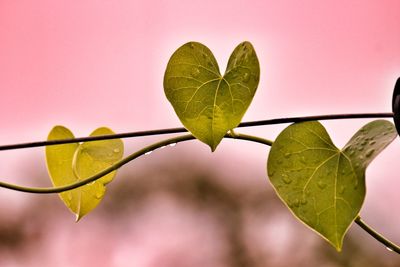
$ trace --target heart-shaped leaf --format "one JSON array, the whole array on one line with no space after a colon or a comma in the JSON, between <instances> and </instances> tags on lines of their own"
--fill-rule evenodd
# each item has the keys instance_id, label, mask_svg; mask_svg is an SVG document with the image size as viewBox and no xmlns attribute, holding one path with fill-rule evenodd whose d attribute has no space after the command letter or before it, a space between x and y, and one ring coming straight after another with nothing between
<instances>
[{"instance_id":1,"label":"heart-shaped leaf","mask_svg":"<svg viewBox=\"0 0 400 267\"><path fill-rule=\"evenodd\" d=\"M237 126L240 122L251 102L258 86L260 72L258 59L252 45L248 42L244 42L238 45L230 56L225 74L221 75L215 57L209 49L201 43L189 42L180 47L172 56L168 63L164 78L164 88L166 96L171 103L176 113L183 124L196 138L210 146L213 152L226 133Z\"/></svg>"},{"instance_id":2,"label":"heart-shaped leaf","mask_svg":"<svg viewBox=\"0 0 400 267\"><path fill-rule=\"evenodd\" d=\"M54 186L61 186L71 184L89 177L109 167L122 158L123 154L123 142L119 139L106 140L89 142L79 144L67 144L51 146L46 147L46 160L49 173ZM59 194L62 200L65 204L76 216L77 221L97 206L103 198L106 189L105 185L114 179L116 172L114 171L94 182L69 191L65 192ZM62 126L57 126L52 129L47 140L54 140L74 138L73 134L66 128ZM110 129L103 127L94 131L91 136L114 134Z\"/></svg>"},{"instance_id":3,"label":"heart-shaped leaf","mask_svg":"<svg viewBox=\"0 0 400 267\"><path fill-rule=\"evenodd\" d=\"M365 171L368 165L386 146L392 142L397 135L394 125L388 121L382 120L376 120L362 127L351 139L341 151L332 142L324 127L318 122L306 122L292 124L281 132L271 147L267 165L268 175L278 195L294 214L299 219L318 233L327 240L340 252L344 236L361 209L365 196Z\"/></svg>"}]
</instances>

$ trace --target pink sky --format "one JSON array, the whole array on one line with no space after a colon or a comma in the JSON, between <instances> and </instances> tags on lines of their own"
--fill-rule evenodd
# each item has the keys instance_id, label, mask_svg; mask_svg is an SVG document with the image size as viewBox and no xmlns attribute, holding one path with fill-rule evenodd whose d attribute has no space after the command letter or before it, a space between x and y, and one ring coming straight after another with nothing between
<instances>
[{"instance_id":1,"label":"pink sky","mask_svg":"<svg viewBox=\"0 0 400 267\"><path fill-rule=\"evenodd\" d=\"M394 83L400 73L400 0L345 1L339 0L274 1L216 0L194 1L127 1L94 0L80 1L55 0L32 1L0 0L0 144L45 139L50 129L57 124L65 125L79 136L87 135L96 127L107 126L119 132L181 126L164 94L162 84L164 71L169 58L177 47L188 41L198 41L208 46L214 53L223 72L230 53L237 44L245 40L252 42L258 54L261 66L261 78L259 88L244 120L252 120L291 116L359 112L391 112L391 100ZM400 141L396 140L370 167L369 173L373 178L364 210L382 211L378 216L386 216L384 220L371 216L370 220L385 225L392 234L400 221L400 215L389 215L388 205L394 202L399 203L397 170L392 168L400 164ZM365 122L352 121L326 123L334 141L341 145ZM0 176L10 177L18 167L18 162L27 152L9 153L10 158L2 156ZM267 128L257 129L268 138L273 138L281 128ZM250 151L249 158L265 161ZM395 237L400 242L400 232ZM22 197L17 193L11 194L16 197ZM398 221L389 223L390 218Z\"/></svg>"}]
</instances>

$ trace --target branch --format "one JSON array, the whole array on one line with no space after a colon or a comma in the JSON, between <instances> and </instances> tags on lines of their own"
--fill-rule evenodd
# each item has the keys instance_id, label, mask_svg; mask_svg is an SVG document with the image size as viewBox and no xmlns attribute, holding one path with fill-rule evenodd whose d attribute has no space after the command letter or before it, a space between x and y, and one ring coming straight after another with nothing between
<instances>
[{"instance_id":1,"label":"branch","mask_svg":"<svg viewBox=\"0 0 400 267\"><path fill-rule=\"evenodd\" d=\"M400 247L390 241L377 232L363 221L359 215L355 220L356 225L357 224L364 230L374 238L381 243L386 246L386 247L389 251L393 251L399 254L400 254Z\"/></svg>"},{"instance_id":2,"label":"branch","mask_svg":"<svg viewBox=\"0 0 400 267\"><path fill-rule=\"evenodd\" d=\"M143 131L123 133L110 135L106 135L87 137L82 137L69 139L57 140L42 141L5 145L0 146L0 150L7 150L27 148L46 146L62 144L84 142L113 139L139 137L145 136L160 135L178 133L187 132L186 128L169 128L165 129L162 129ZM393 113L359 113L357 114L339 114L323 115L311 116L295 117L281 118L266 120L252 121L240 123L237 128L258 126L279 124L301 122L319 120L349 119L378 118L393 118Z\"/></svg>"},{"instance_id":3,"label":"branch","mask_svg":"<svg viewBox=\"0 0 400 267\"><path fill-rule=\"evenodd\" d=\"M139 157L155 150L162 147L173 144L186 141L195 139L195 137L189 134L168 139L152 144L144 148L137 151L123 159L117 162L113 165L94 175L83 180L68 185L57 187L42 188L28 187L21 186L0 181L0 187L6 188L12 190L29 193L44 194L59 193L71 190L82 186L95 181L135 159ZM271 146L273 141L268 140L258 137L242 134L235 134L235 136L230 135L226 135L225 138L239 139L244 140L251 141Z\"/></svg>"}]
</instances>

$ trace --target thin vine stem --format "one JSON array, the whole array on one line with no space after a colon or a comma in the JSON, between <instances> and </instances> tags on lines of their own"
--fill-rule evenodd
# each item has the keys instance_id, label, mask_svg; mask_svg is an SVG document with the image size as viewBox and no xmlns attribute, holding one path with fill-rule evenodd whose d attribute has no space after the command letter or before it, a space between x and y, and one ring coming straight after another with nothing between
<instances>
[{"instance_id":1,"label":"thin vine stem","mask_svg":"<svg viewBox=\"0 0 400 267\"><path fill-rule=\"evenodd\" d=\"M135 159L139 157L155 150L159 148L167 146L172 144L176 144L182 142L195 139L194 135L188 134L189 135L184 135L167 139L150 145L143 148L131 154L125 158L117 162L111 166L96 174L83 180L68 185L57 187L40 188L38 187L26 187L14 184L4 182L0 181L0 187L6 188L12 190L29 193L44 194L59 193L71 190L80 187L84 185L95 181ZM244 134L240 134L230 135L229 134L224 137L228 138L244 140L255 142L270 146L272 145L272 141L258 137Z\"/></svg>"},{"instance_id":2,"label":"thin vine stem","mask_svg":"<svg viewBox=\"0 0 400 267\"><path fill-rule=\"evenodd\" d=\"M0 151L4 150L8 150L28 148L38 147L62 144L84 142L113 139L124 138L128 138L158 135L170 134L187 132L186 128L181 127L177 128L171 128L151 130L143 131L131 132L108 135L103 135L86 137L82 137L67 139L30 142L16 144L0 145ZM238 125L238 128L245 127L249 127L269 125L300 122L319 120L351 119L380 118L393 118L393 113L357 113L355 114L335 114L323 115L309 116L295 117L279 118L266 120L262 120L243 122Z\"/></svg>"},{"instance_id":3,"label":"thin vine stem","mask_svg":"<svg viewBox=\"0 0 400 267\"><path fill-rule=\"evenodd\" d=\"M356 216L355 223L358 225L370 235L378 241L384 245L390 251L397 252L395 253L400 254L400 247L384 237L371 227L362 220L360 216L358 216L357 218Z\"/></svg>"}]
</instances>

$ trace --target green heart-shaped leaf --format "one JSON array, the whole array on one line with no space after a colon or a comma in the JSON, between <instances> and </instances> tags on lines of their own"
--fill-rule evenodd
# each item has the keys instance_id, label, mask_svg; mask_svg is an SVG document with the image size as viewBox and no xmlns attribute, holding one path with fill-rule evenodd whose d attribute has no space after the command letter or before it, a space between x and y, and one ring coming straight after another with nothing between
<instances>
[{"instance_id":1,"label":"green heart-shaped leaf","mask_svg":"<svg viewBox=\"0 0 400 267\"><path fill-rule=\"evenodd\" d=\"M230 56L225 74L221 76L215 57L209 49L201 43L189 42L180 47L172 56L168 63L164 78L164 88L166 96L171 103L176 113L183 124L196 138L210 146L213 152L226 133L237 126L240 122L251 102L258 86L260 72L258 59L252 45L248 42L244 42L238 45Z\"/></svg>"},{"instance_id":2,"label":"green heart-shaped leaf","mask_svg":"<svg viewBox=\"0 0 400 267\"><path fill-rule=\"evenodd\" d=\"M376 120L362 127L351 139L341 151L332 142L324 127L318 122L306 122L293 124L282 131L273 144L270 151L267 166L269 178L279 196L294 214L299 219L317 232L334 246L340 252L344 236L361 209L365 196L365 171L369 163L389 144L394 140L397 135L393 124L384 120Z\"/></svg>"},{"instance_id":3,"label":"green heart-shaped leaf","mask_svg":"<svg viewBox=\"0 0 400 267\"><path fill-rule=\"evenodd\" d=\"M123 154L123 142L119 139L106 140L89 142L79 144L67 144L51 146L46 146L46 161L51 180L54 186L61 186L71 184L89 177L109 167L122 158ZM97 206L103 198L106 189L105 185L114 179L116 172L114 171L94 182L69 191L65 192L59 194L62 200L65 204L76 216L77 221ZM47 140L54 140L74 138L73 134L66 128L62 126L56 126L51 131ZM102 127L94 131L91 136L114 134L110 129Z\"/></svg>"}]
</instances>

